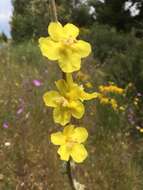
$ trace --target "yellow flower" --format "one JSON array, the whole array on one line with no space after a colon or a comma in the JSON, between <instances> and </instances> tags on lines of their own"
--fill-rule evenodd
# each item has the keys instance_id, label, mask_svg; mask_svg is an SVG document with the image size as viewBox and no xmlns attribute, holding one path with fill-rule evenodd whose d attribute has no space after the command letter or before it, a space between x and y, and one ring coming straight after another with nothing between
<instances>
[{"instance_id":1,"label":"yellow flower","mask_svg":"<svg viewBox=\"0 0 143 190\"><path fill-rule=\"evenodd\" d=\"M100 103L103 104L109 104L110 101L109 98L103 97L101 98L100 99Z\"/></svg>"},{"instance_id":2,"label":"yellow flower","mask_svg":"<svg viewBox=\"0 0 143 190\"><path fill-rule=\"evenodd\" d=\"M91 78L90 77L88 74L81 72L83 71L78 71L76 74L77 79L82 81L86 81Z\"/></svg>"},{"instance_id":3,"label":"yellow flower","mask_svg":"<svg viewBox=\"0 0 143 190\"><path fill-rule=\"evenodd\" d=\"M143 133L143 128L140 128L140 132Z\"/></svg>"},{"instance_id":4,"label":"yellow flower","mask_svg":"<svg viewBox=\"0 0 143 190\"><path fill-rule=\"evenodd\" d=\"M114 85L105 86L101 85L99 87L100 92L105 93L110 93L123 94L124 91L125 90Z\"/></svg>"},{"instance_id":5,"label":"yellow flower","mask_svg":"<svg viewBox=\"0 0 143 190\"><path fill-rule=\"evenodd\" d=\"M140 133L143 133L143 128L139 127L141 126L136 126L136 129L139 130Z\"/></svg>"},{"instance_id":6,"label":"yellow flower","mask_svg":"<svg viewBox=\"0 0 143 190\"><path fill-rule=\"evenodd\" d=\"M111 107L115 110L117 110L118 106L117 101L113 98L109 98L99 93L98 93L97 97L99 100L101 104L103 104L113 106Z\"/></svg>"},{"instance_id":7,"label":"yellow flower","mask_svg":"<svg viewBox=\"0 0 143 190\"><path fill-rule=\"evenodd\" d=\"M121 111L125 111L125 107L124 106L120 106L119 109Z\"/></svg>"},{"instance_id":8,"label":"yellow flower","mask_svg":"<svg viewBox=\"0 0 143 190\"><path fill-rule=\"evenodd\" d=\"M116 110L117 110L118 105L116 100L112 98L110 101L110 103L113 109Z\"/></svg>"},{"instance_id":9,"label":"yellow flower","mask_svg":"<svg viewBox=\"0 0 143 190\"><path fill-rule=\"evenodd\" d=\"M52 107L54 108L53 115L54 121L57 123L59 123L64 126L65 125L70 122L71 118L71 116L75 117L76 119L80 119L83 115L85 111L84 106L82 103L82 101L87 100L89 100L97 97L97 93L92 93L90 94L85 92L83 88L84 87L79 86L75 83L73 83L72 78L69 73L69 75L67 75L67 83L66 81L62 79L57 81L56 84L58 91L49 91L44 94L43 98L46 105L47 106Z\"/></svg>"},{"instance_id":10,"label":"yellow flower","mask_svg":"<svg viewBox=\"0 0 143 190\"><path fill-rule=\"evenodd\" d=\"M93 87L92 83L88 82L84 84L86 85L85 86L88 88L93 88Z\"/></svg>"},{"instance_id":11,"label":"yellow flower","mask_svg":"<svg viewBox=\"0 0 143 190\"><path fill-rule=\"evenodd\" d=\"M76 38L79 34L79 29L74 25L69 23L64 26L63 26L58 22L51 22L48 27L48 31L49 35L48 37L41 37L39 40L40 48L44 57L45 55L48 59L53 60L58 60L59 65L63 72L68 73L70 73L79 70L81 66L81 58L87 57L90 53L91 52L91 48L90 44L82 40L77 40Z\"/></svg>"},{"instance_id":12,"label":"yellow flower","mask_svg":"<svg viewBox=\"0 0 143 190\"><path fill-rule=\"evenodd\" d=\"M133 103L136 107L138 105L138 101L134 101Z\"/></svg>"},{"instance_id":13,"label":"yellow flower","mask_svg":"<svg viewBox=\"0 0 143 190\"><path fill-rule=\"evenodd\" d=\"M51 134L51 142L55 145L60 145L60 147L58 150L58 154L60 155L60 159L66 161L67 161L70 159L70 155L74 161L78 163L80 163L84 161L88 155L88 154L83 144L81 143L85 142L88 136L88 133L86 129L82 127L79 127L75 128L75 126L70 124L64 128L63 132L58 132Z\"/></svg>"},{"instance_id":14,"label":"yellow flower","mask_svg":"<svg viewBox=\"0 0 143 190\"><path fill-rule=\"evenodd\" d=\"M139 100L140 99L136 97L135 96L134 101L138 102Z\"/></svg>"},{"instance_id":15,"label":"yellow flower","mask_svg":"<svg viewBox=\"0 0 143 190\"><path fill-rule=\"evenodd\" d=\"M109 98L104 96L100 93L99 92L97 98L98 98L101 104L109 104L110 100Z\"/></svg>"}]
</instances>

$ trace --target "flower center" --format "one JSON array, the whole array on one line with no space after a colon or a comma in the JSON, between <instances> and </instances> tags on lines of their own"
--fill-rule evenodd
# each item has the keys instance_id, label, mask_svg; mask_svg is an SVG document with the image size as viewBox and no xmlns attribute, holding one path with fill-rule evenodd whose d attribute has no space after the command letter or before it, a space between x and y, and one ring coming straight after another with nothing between
<instances>
[{"instance_id":1,"label":"flower center","mask_svg":"<svg viewBox=\"0 0 143 190\"><path fill-rule=\"evenodd\" d=\"M67 147L71 149L74 145L76 142L77 141L67 140Z\"/></svg>"},{"instance_id":2,"label":"flower center","mask_svg":"<svg viewBox=\"0 0 143 190\"><path fill-rule=\"evenodd\" d=\"M63 106L64 107L68 106L68 100L67 99L63 97L60 97L56 99L56 102Z\"/></svg>"},{"instance_id":3,"label":"flower center","mask_svg":"<svg viewBox=\"0 0 143 190\"><path fill-rule=\"evenodd\" d=\"M67 38L69 39L64 39L63 42L64 45L69 46L73 45L76 41L76 39L74 39L71 37Z\"/></svg>"}]
</instances>

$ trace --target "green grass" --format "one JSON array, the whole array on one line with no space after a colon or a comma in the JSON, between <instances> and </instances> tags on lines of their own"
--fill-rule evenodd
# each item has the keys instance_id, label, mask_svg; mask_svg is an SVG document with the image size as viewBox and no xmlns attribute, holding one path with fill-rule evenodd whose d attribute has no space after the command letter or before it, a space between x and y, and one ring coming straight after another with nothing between
<instances>
[{"instance_id":1,"label":"green grass","mask_svg":"<svg viewBox=\"0 0 143 190\"><path fill-rule=\"evenodd\" d=\"M25 189L28 190L45 190L43 189L56 190L60 189L70 190L70 188L63 164L59 159L56 153L56 148L50 142L49 138L51 133L60 127L54 124L52 117L52 110L44 106L42 96L45 91L55 88L54 81L61 78L61 73L56 63L52 63L43 58L36 44L29 43L25 43L15 46L11 46L0 49L0 127L0 189L5 190ZM86 103L87 110L85 116L79 123L85 125L89 131L89 139L87 144L87 148L89 153L89 158L83 164L77 165L73 171L76 178L79 182L85 185L88 190L143 190L143 139L133 139L128 132L129 127L126 121L122 115L118 115L101 106L99 112L97 107L94 100L89 103ZM104 74L100 69L96 70L91 57L82 66L82 70L91 76L90 80L93 84L95 90L104 80ZM19 115L15 114L19 108L21 98L24 102L24 112ZM42 86L38 87L33 86L32 79L38 79L42 81ZM9 128L5 130L2 126L5 121L9 123ZM9 142L12 144L8 147L5 147L5 142Z\"/></svg>"}]
</instances>

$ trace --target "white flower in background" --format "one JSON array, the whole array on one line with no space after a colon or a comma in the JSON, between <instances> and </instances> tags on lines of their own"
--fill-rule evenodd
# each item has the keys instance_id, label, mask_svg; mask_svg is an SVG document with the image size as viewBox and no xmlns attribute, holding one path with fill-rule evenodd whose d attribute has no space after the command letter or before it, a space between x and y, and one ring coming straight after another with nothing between
<instances>
[{"instance_id":1,"label":"white flower in background","mask_svg":"<svg viewBox=\"0 0 143 190\"><path fill-rule=\"evenodd\" d=\"M129 0L125 2L124 8L125 10L129 10L132 17L133 15L133 17L139 14L140 10L138 8L137 10L138 3L131 4L133 3Z\"/></svg>"},{"instance_id":2,"label":"white flower in background","mask_svg":"<svg viewBox=\"0 0 143 190\"><path fill-rule=\"evenodd\" d=\"M8 147L12 144L10 142L6 142L3 144L7 147Z\"/></svg>"}]
</instances>

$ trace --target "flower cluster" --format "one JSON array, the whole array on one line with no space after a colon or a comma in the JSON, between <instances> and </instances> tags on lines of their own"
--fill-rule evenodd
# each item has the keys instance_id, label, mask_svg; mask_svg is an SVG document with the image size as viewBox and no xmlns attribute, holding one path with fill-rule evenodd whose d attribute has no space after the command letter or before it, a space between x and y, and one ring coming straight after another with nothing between
<instances>
[{"instance_id":1,"label":"flower cluster","mask_svg":"<svg viewBox=\"0 0 143 190\"><path fill-rule=\"evenodd\" d=\"M109 105L113 108L113 110L117 111L118 109L122 111L124 111L124 107L123 106L119 106L117 101L113 95L123 95L124 93L124 89L119 87L115 85L107 85L109 86L104 85L100 85L99 88L98 98L100 103L102 104Z\"/></svg>"},{"instance_id":2,"label":"flower cluster","mask_svg":"<svg viewBox=\"0 0 143 190\"><path fill-rule=\"evenodd\" d=\"M114 85L110 85L106 86L100 85L99 88L100 92L101 92L105 94L109 93L122 94L124 93L124 89L121 88Z\"/></svg>"},{"instance_id":3,"label":"flower cluster","mask_svg":"<svg viewBox=\"0 0 143 190\"><path fill-rule=\"evenodd\" d=\"M64 127L63 132L58 132L51 134L51 142L56 145L59 145L58 154L60 155L60 159L63 160L68 161L71 157L75 162L79 163L83 162L86 158L88 154L83 144L86 140L88 136L87 130L83 127L78 127L72 124L71 123L71 118L81 119L83 117L85 110L84 104L83 104L85 100L90 100L94 98L97 98L98 94L96 92L92 93L88 93L84 91L84 88L73 81L72 73L80 70L81 66L81 59L88 56L91 51L91 47L89 43L82 40L77 40L77 36L79 35L79 29L74 25L69 23L63 26L58 22L51 22L48 27L49 37L41 37L39 40L39 45L43 56L47 57L48 59L53 61L57 61L60 68L65 73L66 77L55 82L56 87L58 91L52 90L47 92L43 95L43 99L46 106L53 108L53 116L54 122L59 124Z\"/></svg>"}]
</instances>

